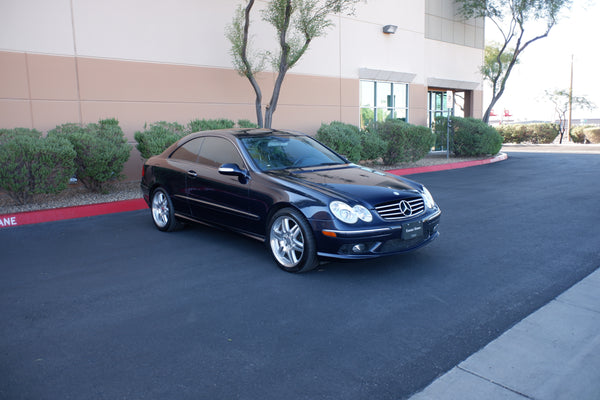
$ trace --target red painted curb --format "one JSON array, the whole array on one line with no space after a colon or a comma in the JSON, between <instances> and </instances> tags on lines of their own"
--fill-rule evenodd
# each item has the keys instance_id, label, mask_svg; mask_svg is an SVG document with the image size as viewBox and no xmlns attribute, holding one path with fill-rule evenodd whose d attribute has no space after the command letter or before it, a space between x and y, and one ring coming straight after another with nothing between
<instances>
[{"instance_id":1,"label":"red painted curb","mask_svg":"<svg viewBox=\"0 0 600 400\"><path fill-rule=\"evenodd\" d=\"M139 210L148 207L143 198L129 200L119 201L70 207L33 211L20 213L0 215L0 228L10 227L69 219L95 216L107 214Z\"/></svg>"},{"instance_id":2,"label":"red painted curb","mask_svg":"<svg viewBox=\"0 0 600 400\"><path fill-rule=\"evenodd\" d=\"M429 172L442 171L444 170L457 169L488 164L494 163L500 161L505 160L508 158L507 154L502 153L494 157L486 159L453 163L443 164L421 167L417 167L401 169L389 170L387 172L397 175L408 175Z\"/></svg>"},{"instance_id":3,"label":"red painted curb","mask_svg":"<svg viewBox=\"0 0 600 400\"><path fill-rule=\"evenodd\" d=\"M139 210L148 207L143 198L137 199L69 207L0 215L0 229L17 226L62 220L103 215L107 214ZM487 159L444 164L424 167L418 167L402 169L389 170L387 172L397 175L407 175L421 173L463 168L493 163L507 159L507 154L500 154L500 155Z\"/></svg>"}]
</instances>

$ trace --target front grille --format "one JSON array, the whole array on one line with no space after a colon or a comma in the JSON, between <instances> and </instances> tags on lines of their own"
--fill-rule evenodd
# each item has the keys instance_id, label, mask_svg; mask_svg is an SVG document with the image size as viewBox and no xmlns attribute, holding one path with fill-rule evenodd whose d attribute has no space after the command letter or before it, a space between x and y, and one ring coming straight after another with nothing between
<instances>
[{"instance_id":1,"label":"front grille","mask_svg":"<svg viewBox=\"0 0 600 400\"><path fill-rule=\"evenodd\" d=\"M424 213L424 202L422 197L415 197L400 200L396 200L376 205L375 209L381 218L388 220L395 221L417 216Z\"/></svg>"},{"instance_id":2,"label":"front grille","mask_svg":"<svg viewBox=\"0 0 600 400\"><path fill-rule=\"evenodd\" d=\"M406 251L411 250L417 247L430 237L420 237L413 239L408 240L396 239L391 239L381 245L375 252L379 254L392 253Z\"/></svg>"}]
</instances>

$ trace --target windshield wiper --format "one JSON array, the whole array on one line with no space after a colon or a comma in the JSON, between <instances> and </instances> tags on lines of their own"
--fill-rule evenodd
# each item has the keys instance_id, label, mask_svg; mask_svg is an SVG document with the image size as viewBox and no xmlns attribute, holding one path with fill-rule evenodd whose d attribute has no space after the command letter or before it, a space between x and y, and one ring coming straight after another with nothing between
<instances>
[{"instance_id":1,"label":"windshield wiper","mask_svg":"<svg viewBox=\"0 0 600 400\"><path fill-rule=\"evenodd\" d=\"M321 163L314 165L311 166L311 167L326 166L340 165L344 165L347 163L335 162L323 162L325 163Z\"/></svg>"}]
</instances>

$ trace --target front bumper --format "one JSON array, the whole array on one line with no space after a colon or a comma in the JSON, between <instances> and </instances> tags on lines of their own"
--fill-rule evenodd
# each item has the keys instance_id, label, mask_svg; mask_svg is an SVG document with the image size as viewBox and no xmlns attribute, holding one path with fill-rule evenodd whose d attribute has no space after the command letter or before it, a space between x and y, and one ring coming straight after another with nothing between
<instances>
[{"instance_id":1,"label":"front bumper","mask_svg":"<svg viewBox=\"0 0 600 400\"><path fill-rule=\"evenodd\" d=\"M322 257L345 259L361 259L403 253L415 250L428 244L439 236L438 228L442 211L438 209L419 218L382 226L352 230L342 229L336 229L320 221L310 221L315 233L318 255ZM415 227L419 227L417 234L410 234Z\"/></svg>"}]
</instances>

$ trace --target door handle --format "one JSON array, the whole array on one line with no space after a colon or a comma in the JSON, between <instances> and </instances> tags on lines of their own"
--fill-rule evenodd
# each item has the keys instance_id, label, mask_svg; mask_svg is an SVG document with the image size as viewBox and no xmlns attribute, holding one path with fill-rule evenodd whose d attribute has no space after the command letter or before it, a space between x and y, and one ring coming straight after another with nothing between
<instances>
[{"instance_id":1,"label":"door handle","mask_svg":"<svg viewBox=\"0 0 600 400\"><path fill-rule=\"evenodd\" d=\"M196 172L192 170L188 170L187 173L189 175L193 177L197 177L197 173Z\"/></svg>"}]
</instances>

